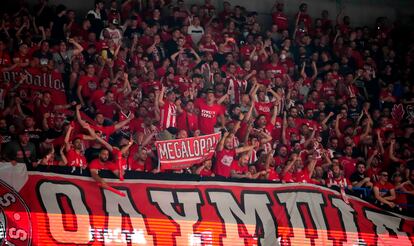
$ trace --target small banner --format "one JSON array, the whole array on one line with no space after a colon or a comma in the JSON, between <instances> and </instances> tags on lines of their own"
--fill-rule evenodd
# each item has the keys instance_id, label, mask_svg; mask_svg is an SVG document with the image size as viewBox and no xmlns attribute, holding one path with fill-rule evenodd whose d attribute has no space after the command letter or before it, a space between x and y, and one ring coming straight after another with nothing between
<instances>
[{"instance_id":1,"label":"small banner","mask_svg":"<svg viewBox=\"0 0 414 246\"><path fill-rule=\"evenodd\" d=\"M212 134L198 137L161 141L156 141L156 146L161 170L178 170L190 167L195 164L201 163L203 161L212 158L216 147L220 139L221 134L219 133Z\"/></svg>"}]
</instances>

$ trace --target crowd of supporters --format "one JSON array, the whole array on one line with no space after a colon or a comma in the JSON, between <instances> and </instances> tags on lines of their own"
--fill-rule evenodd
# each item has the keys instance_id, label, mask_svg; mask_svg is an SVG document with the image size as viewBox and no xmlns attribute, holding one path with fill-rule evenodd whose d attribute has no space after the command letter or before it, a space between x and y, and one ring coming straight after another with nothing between
<instances>
[{"instance_id":1,"label":"crowd of supporters","mask_svg":"<svg viewBox=\"0 0 414 246\"><path fill-rule=\"evenodd\" d=\"M99 175L99 170L110 170L117 176L130 171L160 173L154 141L194 137L221 131L222 135L213 158L190 168L173 172L232 178L261 179L285 183L300 182L318 184L341 190L347 190L387 208L410 209L413 205L414 183L414 93L413 72L414 46L412 29L404 29L400 22L391 23L386 17L379 17L373 26L353 26L351 13L340 12L334 21L325 9L320 16L310 16L307 12L308 4L302 3L294 16L285 15L283 3L276 2L267 23L258 23L256 12L223 1L223 6L214 6L208 0L202 5L189 5L183 1L154 0L96 1L85 17L63 5L53 6L46 0L40 0L36 6L29 6L21 0L14 10L2 12L0 18L0 69L3 74L0 89L0 118L1 160L13 163L22 162L35 167L39 165L59 165L90 170L93 179L107 185ZM64 93L56 93L56 88L48 90L33 89L34 74L46 74L53 77L52 81L62 81Z\"/></svg>"}]
</instances>

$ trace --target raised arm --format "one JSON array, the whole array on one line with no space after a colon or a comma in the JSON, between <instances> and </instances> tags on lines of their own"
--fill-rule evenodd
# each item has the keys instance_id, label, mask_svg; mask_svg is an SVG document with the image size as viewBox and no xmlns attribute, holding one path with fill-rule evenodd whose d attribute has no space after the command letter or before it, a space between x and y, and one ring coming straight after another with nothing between
<instances>
[{"instance_id":1,"label":"raised arm","mask_svg":"<svg viewBox=\"0 0 414 246\"><path fill-rule=\"evenodd\" d=\"M72 38L67 41L75 46L75 47L73 51L73 55L75 55L75 56L80 54L83 50L83 47L77 42L73 39Z\"/></svg>"},{"instance_id":2,"label":"raised arm","mask_svg":"<svg viewBox=\"0 0 414 246\"><path fill-rule=\"evenodd\" d=\"M287 137L286 137L287 121L286 111L284 111L283 116L282 131L282 143L286 145L287 143L288 145Z\"/></svg>"},{"instance_id":3,"label":"raised arm","mask_svg":"<svg viewBox=\"0 0 414 246\"><path fill-rule=\"evenodd\" d=\"M328 126L326 125L329 120L334 114L335 113L331 112L324 118L326 119L322 120L321 124L324 128Z\"/></svg>"},{"instance_id":4,"label":"raised arm","mask_svg":"<svg viewBox=\"0 0 414 246\"><path fill-rule=\"evenodd\" d=\"M274 125L275 125L277 116L279 113L279 109L278 104L280 103L276 101L274 105L272 116L271 120L271 124Z\"/></svg>"},{"instance_id":5,"label":"raised arm","mask_svg":"<svg viewBox=\"0 0 414 246\"><path fill-rule=\"evenodd\" d=\"M66 166L68 163L68 161L64 152L64 151L66 147L65 145L62 145L60 149L60 153L61 161L59 164L59 165L64 166Z\"/></svg>"},{"instance_id":6,"label":"raised arm","mask_svg":"<svg viewBox=\"0 0 414 246\"><path fill-rule=\"evenodd\" d=\"M308 169L309 174L309 178L311 178L313 174L317 161L316 158L312 158L312 159L309 163L307 167Z\"/></svg>"},{"instance_id":7,"label":"raised arm","mask_svg":"<svg viewBox=\"0 0 414 246\"><path fill-rule=\"evenodd\" d=\"M303 144L304 147L305 145L305 148L313 141L316 133L316 129L313 129L311 134L309 138L307 138Z\"/></svg>"},{"instance_id":8,"label":"raised arm","mask_svg":"<svg viewBox=\"0 0 414 246\"><path fill-rule=\"evenodd\" d=\"M299 158L300 158L299 156L295 156L293 160L292 158L292 160L287 162L287 164L284 168L281 174L282 174L283 177L292 167L298 159Z\"/></svg>"},{"instance_id":9,"label":"raised arm","mask_svg":"<svg viewBox=\"0 0 414 246\"><path fill-rule=\"evenodd\" d=\"M79 104L77 106L76 104L75 115L76 113L76 118L78 122L83 128L87 128L88 126L88 125L82 118L80 112L80 108L83 106Z\"/></svg>"},{"instance_id":10,"label":"raised arm","mask_svg":"<svg viewBox=\"0 0 414 246\"><path fill-rule=\"evenodd\" d=\"M248 111L244 116L244 117L243 121L246 122L250 121L253 111L255 102L253 101L251 101L251 104Z\"/></svg>"},{"instance_id":11,"label":"raised arm","mask_svg":"<svg viewBox=\"0 0 414 246\"><path fill-rule=\"evenodd\" d=\"M374 149L373 153L369 157L366 162L367 168L367 169L371 167L371 164L374 158L378 155L379 151L376 149Z\"/></svg>"},{"instance_id":12,"label":"raised arm","mask_svg":"<svg viewBox=\"0 0 414 246\"><path fill-rule=\"evenodd\" d=\"M389 156L392 161L396 162L400 162L401 160L402 159L397 158L394 153L395 143L395 139L392 139L389 147Z\"/></svg>"},{"instance_id":13,"label":"raised arm","mask_svg":"<svg viewBox=\"0 0 414 246\"><path fill-rule=\"evenodd\" d=\"M72 121L69 125L65 135L64 142L65 150L67 153L70 149L71 148L70 143L70 137L73 130L73 126Z\"/></svg>"},{"instance_id":14,"label":"raised arm","mask_svg":"<svg viewBox=\"0 0 414 246\"><path fill-rule=\"evenodd\" d=\"M318 74L318 71L315 61L312 61L312 66L311 64L312 68L313 74L312 73L311 79L313 82L314 78L315 80Z\"/></svg>"},{"instance_id":15,"label":"raised arm","mask_svg":"<svg viewBox=\"0 0 414 246\"><path fill-rule=\"evenodd\" d=\"M133 118L134 120L134 114L131 114L126 120L119 122L118 123L114 125L115 130L117 130L125 126L130 123Z\"/></svg>"},{"instance_id":16,"label":"raised arm","mask_svg":"<svg viewBox=\"0 0 414 246\"><path fill-rule=\"evenodd\" d=\"M164 100L165 88L166 87L162 86L161 90L158 96L158 101L157 99L158 105L159 107L163 107L165 103Z\"/></svg>"},{"instance_id":17,"label":"raised arm","mask_svg":"<svg viewBox=\"0 0 414 246\"><path fill-rule=\"evenodd\" d=\"M254 83L252 88L251 89L249 93L249 95L252 101L256 102L257 101L256 96L258 90L260 86L258 83Z\"/></svg>"},{"instance_id":18,"label":"raised arm","mask_svg":"<svg viewBox=\"0 0 414 246\"><path fill-rule=\"evenodd\" d=\"M191 52L195 57L196 58L195 63L196 65L200 63L202 60L195 50L192 48L191 47Z\"/></svg>"},{"instance_id":19,"label":"raised arm","mask_svg":"<svg viewBox=\"0 0 414 246\"><path fill-rule=\"evenodd\" d=\"M383 154L385 153L384 147L383 146L382 139L380 135L380 129L376 129L376 133L378 142L377 142L379 149L380 153Z\"/></svg>"},{"instance_id":20,"label":"raised arm","mask_svg":"<svg viewBox=\"0 0 414 246\"><path fill-rule=\"evenodd\" d=\"M78 83L77 90L76 88L77 97L78 97L81 104L81 105L85 105L85 103L84 99L82 95L82 88L83 86Z\"/></svg>"},{"instance_id":21,"label":"raised arm","mask_svg":"<svg viewBox=\"0 0 414 246\"><path fill-rule=\"evenodd\" d=\"M100 143L107 149L111 152L113 152L113 150L114 150L112 145L110 145L107 141L103 139L99 136L98 137L97 135L96 140Z\"/></svg>"},{"instance_id":22,"label":"raised arm","mask_svg":"<svg viewBox=\"0 0 414 246\"><path fill-rule=\"evenodd\" d=\"M246 146L240 147L235 149L236 153L237 154L250 151L250 150L254 149L254 146L252 145L248 146Z\"/></svg>"},{"instance_id":23,"label":"raised arm","mask_svg":"<svg viewBox=\"0 0 414 246\"><path fill-rule=\"evenodd\" d=\"M222 151L224 149L224 145L225 141L229 134L229 132L225 132L222 137L217 146L216 151Z\"/></svg>"},{"instance_id":24,"label":"raised arm","mask_svg":"<svg viewBox=\"0 0 414 246\"><path fill-rule=\"evenodd\" d=\"M263 131L259 131L261 132L259 133L261 138L260 140L260 144L262 144L263 145L272 141L272 136Z\"/></svg>"},{"instance_id":25,"label":"raised arm","mask_svg":"<svg viewBox=\"0 0 414 246\"><path fill-rule=\"evenodd\" d=\"M225 103L225 101L229 96L229 94L227 93L221 97L217 100L217 104L222 104L224 101Z\"/></svg>"},{"instance_id":26,"label":"raised arm","mask_svg":"<svg viewBox=\"0 0 414 246\"><path fill-rule=\"evenodd\" d=\"M130 148L134 143L132 136L131 134L128 144L122 147L121 149L121 153L123 154L127 153Z\"/></svg>"},{"instance_id":27,"label":"raised arm","mask_svg":"<svg viewBox=\"0 0 414 246\"><path fill-rule=\"evenodd\" d=\"M341 113L340 115L339 113L336 117L335 126L335 130L336 136L337 138L341 138L343 135L340 130L339 127L339 122L342 117Z\"/></svg>"}]
</instances>

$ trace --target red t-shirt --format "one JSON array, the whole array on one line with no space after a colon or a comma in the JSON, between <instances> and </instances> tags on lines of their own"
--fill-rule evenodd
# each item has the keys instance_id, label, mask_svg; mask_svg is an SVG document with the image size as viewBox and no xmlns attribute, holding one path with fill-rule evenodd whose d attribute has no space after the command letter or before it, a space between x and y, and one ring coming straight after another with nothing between
<instances>
[{"instance_id":1,"label":"red t-shirt","mask_svg":"<svg viewBox=\"0 0 414 246\"><path fill-rule=\"evenodd\" d=\"M95 90L91 95L91 97L90 99L95 106L97 108L103 104L104 104L105 100L105 91L101 89L97 89L99 90Z\"/></svg>"},{"instance_id":2,"label":"red t-shirt","mask_svg":"<svg viewBox=\"0 0 414 246\"><path fill-rule=\"evenodd\" d=\"M280 178L278 173L272 168L269 171L269 173L267 179L267 180L274 181L280 181Z\"/></svg>"},{"instance_id":3,"label":"red t-shirt","mask_svg":"<svg viewBox=\"0 0 414 246\"><path fill-rule=\"evenodd\" d=\"M247 165L243 166L241 166L239 165L237 160L233 160L233 161L230 168L231 169L230 171L230 175L232 170L233 171L238 174L246 174L248 171L248 167Z\"/></svg>"},{"instance_id":4,"label":"red t-shirt","mask_svg":"<svg viewBox=\"0 0 414 246\"><path fill-rule=\"evenodd\" d=\"M93 130L102 132L102 138L107 141L108 141L111 134L115 132L115 127L113 125L109 126L102 126L94 125L90 125L90 126Z\"/></svg>"},{"instance_id":5,"label":"red t-shirt","mask_svg":"<svg viewBox=\"0 0 414 246\"><path fill-rule=\"evenodd\" d=\"M97 111L102 114L105 118L112 119L113 119L117 111L117 107L113 104L99 104L101 105L97 106Z\"/></svg>"},{"instance_id":6,"label":"red t-shirt","mask_svg":"<svg viewBox=\"0 0 414 246\"><path fill-rule=\"evenodd\" d=\"M278 77L283 75L287 73L286 69L282 65L278 64L275 65L270 63L266 65L265 68L266 71L271 71L274 77L278 76Z\"/></svg>"},{"instance_id":7,"label":"red t-shirt","mask_svg":"<svg viewBox=\"0 0 414 246\"><path fill-rule=\"evenodd\" d=\"M82 86L81 92L83 97L89 98L91 97L93 92L98 88L99 84L98 78L95 76L90 77L90 76L85 75L81 75L81 76L78 83L79 86Z\"/></svg>"},{"instance_id":8,"label":"red t-shirt","mask_svg":"<svg viewBox=\"0 0 414 246\"><path fill-rule=\"evenodd\" d=\"M307 168L305 168L300 171L295 173L294 176L294 178L295 182L302 183L312 183L312 181L310 177L310 174Z\"/></svg>"},{"instance_id":9,"label":"red t-shirt","mask_svg":"<svg viewBox=\"0 0 414 246\"><path fill-rule=\"evenodd\" d=\"M156 88L160 89L161 87L161 83L158 81L149 81L142 83L142 87L144 94L148 95L151 92L155 91Z\"/></svg>"},{"instance_id":10,"label":"red t-shirt","mask_svg":"<svg viewBox=\"0 0 414 246\"><path fill-rule=\"evenodd\" d=\"M210 134L214 133L214 127L215 125L217 120L217 116L223 114L223 110L221 106L217 104L214 104L210 106L204 101L206 100L200 100L196 102L196 107L199 108L200 112L198 120L200 130L202 134Z\"/></svg>"},{"instance_id":11,"label":"red t-shirt","mask_svg":"<svg viewBox=\"0 0 414 246\"><path fill-rule=\"evenodd\" d=\"M77 167L85 167L87 166L87 162L85 157L82 153L78 153L75 149L72 148L67 152L66 157L68 162L68 166Z\"/></svg>"},{"instance_id":12,"label":"red t-shirt","mask_svg":"<svg viewBox=\"0 0 414 246\"><path fill-rule=\"evenodd\" d=\"M286 183L291 183L295 182L295 178L294 174L291 173L291 172L287 172L283 175L282 180L283 181Z\"/></svg>"},{"instance_id":13,"label":"red t-shirt","mask_svg":"<svg viewBox=\"0 0 414 246\"><path fill-rule=\"evenodd\" d=\"M118 168L119 171L119 166L121 166L123 170L126 170L128 168L127 163L127 159L122 156L122 153L120 149L114 148L112 152L112 154L114 158L114 163ZM119 159L120 156L120 161Z\"/></svg>"},{"instance_id":14,"label":"red t-shirt","mask_svg":"<svg viewBox=\"0 0 414 246\"><path fill-rule=\"evenodd\" d=\"M244 44L246 45L241 46L240 51L241 56L245 59L248 59L250 56L252 51L253 51L254 48L255 47L249 44Z\"/></svg>"},{"instance_id":15,"label":"red t-shirt","mask_svg":"<svg viewBox=\"0 0 414 246\"><path fill-rule=\"evenodd\" d=\"M336 90L335 86L334 86L330 83L325 83L324 85L323 83L322 90L322 95L326 98L328 98L330 96L334 96L336 94Z\"/></svg>"},{"instance_id":16,"label":"red t-shirt","mask_svg":"<svg viewBox=\"0 0 414 246\"><path fill-rule=\"evenodd\" d=\"M189 114L185 111L182 112L182 113L178 115L177 122L177 128L181 130L186 130L187 132L192 131L199 129L198 118L198 116L194 114Z\"/></svg>"},{"instance_id":17,"label":"red t-shirt","mask_svg":"<svg viewBox=\"0 0 414 246\"><path fill-rule=\"evenodd\" d=\"M211 170L204 169L202 170L201 170L199 175L202 177L210 177L215 173L210 169Z\"/></svg>"},{"instance_id":18,"label":"red t-shirt","mask_svg":"<svg viewBox=\"0 0 414 246\"><path fill-rule=\"evenodd\" d=\"M274 156L275 165L276 167L280 166L284 166L288 158L286 157L284 158L280 156L276 156L275 158Z\"/></svg>"},{"instance_id":19,"label":"red t-shirt","mask_svg":"<svg viewBox=\"0 0 414 246\"><path fill-rule=\"evenodd\" d=\"M378 182L374 184L374 187L377 187L379 189L379 193L381 197L383 197L387 196L387 195L391 189L395 189L394 185L390 184L392 183L386 182L383 184L379 182Z\"/></svg>"},{"instance_id":20,"label":"red t-shirt","mask_svg":"<svg viewBox=\"0 0 414 246\"><path fill-rule=\"evenodd\" d=\"M267 119L269 119L271 115L271 111L273 106L273 103L271 102L256 102L254 106L256 110L259 115L261 114L265 115Z\"/></svg>"},{"instance_id":21,"label":"red t-shirt","mask_svg":"<svg viewBox=\"0 0 414 246\"><path fill-rule=\"evenodd\" d=\"M118 170L118 165L117 165L114 163L108 161L104 163L102 163L99 159L95 159L90 163L89 168L90 170L94 169L101 170L109 170L113 171Z\"/></svg>"},{"instance_id":22,"label":"red t-shirt","mask_svg":"<svg viewBox=\"0 0 414 246\"><path fill-rule=\"evenodd\" d=\"M215 173L220 176L227 177L231 176L230 175L232 162L234 161L236 155L236 151L234 149L230 150L224 149L223 150L216 153L216 158Z\"/></svg>"},{"instance_id":23,"label":"red t-shirt","mask_svg":"<svg viewBox=\"0 0 414 246\"><path fill-rule=\"evenodd\" d=\"M286 15L284 13L280 12L275 12L273 13L272 14L272 20L274 25L275 23L278 27L278 30L283 31L288 29L288 19Z\"/></svg>"},{"instance_id":24,"label":"red t-shirt","mask_svg":"<svg viewBox=\"0 0 414 246\"><path fill-rule=\"evenodd\" d=\"M130 149L128 159L129 170L137 171L141 171L146 172L152 171L152 163L151 158L147 157L147 158L145 161L137 160L134 158L138 151L138 145L133 145Z\"/></svg>"},{"instance_id":25,"label":"red t-shirt","mask_svg":"<svg viewBox=\"0 0 414 246\"><path fill-rule=\"evenodd\" d=\"M342 164L344 172L344 176L349 179L352 174L356 171L356 166L357 162L355 159L348 157L344 156L339 159L339 162Z\"/></svg>"},{"instance_id":26,"label":"red t-shirt","mask_svg":"<svg viewBox=\"0 0 414 246\"><path fill-rule=\"evenodd\" d=\"M0 51L0 68L7 67L11 64L11 62L10 55L4 51Z\"/></svg>"}]
</instances>

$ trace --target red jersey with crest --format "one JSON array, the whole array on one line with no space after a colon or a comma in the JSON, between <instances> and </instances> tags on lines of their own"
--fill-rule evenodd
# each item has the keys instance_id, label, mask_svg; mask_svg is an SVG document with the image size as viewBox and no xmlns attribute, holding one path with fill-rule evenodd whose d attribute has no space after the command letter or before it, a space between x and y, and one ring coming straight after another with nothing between
<instances>
[{"instance_id":1,"label":"red jersey with crest","mask_svg":"<svg viewBox=\"0 0 414 246\"><path fill-rule=\"evenodd\" d=\"M96 90L97 90L99 83L98 79L96 76L92 76L82 75L79 80L78 84L80 85L78 86L82 86L81 92L83 97L89 98L91 97L93 92Z\"/></svg>"},{"instance_id":2,"label":"red jersey with crest","mask_svg":"<svg viewBox=\"0 0 414 246\"><path fill-rule=\"evenodd\" d=\"M234 149L230 150L224 149L223 150L216 153L216 160L217 158L215 169L215 173L218 175L225 177L229 177L230 175L232 164L234 160L236 155L236 151Z\"/></svg>"}]
</instances>

